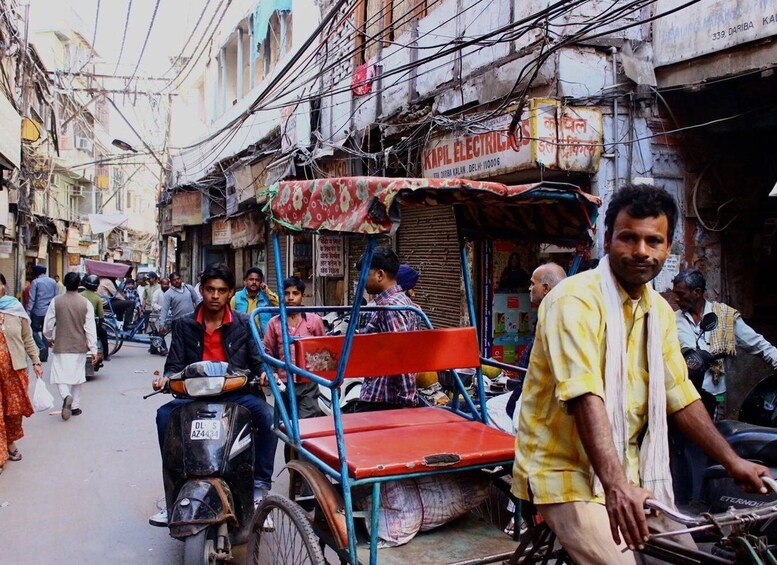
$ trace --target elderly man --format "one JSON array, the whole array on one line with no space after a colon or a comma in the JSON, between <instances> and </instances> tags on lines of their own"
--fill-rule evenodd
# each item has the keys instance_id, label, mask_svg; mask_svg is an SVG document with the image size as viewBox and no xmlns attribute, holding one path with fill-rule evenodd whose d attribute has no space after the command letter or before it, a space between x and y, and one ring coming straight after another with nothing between
<instances>
[{"instance_id":1,"label":"elderly man","mask_svg":"<svg viewBox=\"0 0 777 565\"><path fill-rule=\"evenodd\" d=\"M534 341L533 335L531 341L523 351L517 365L518 369L523 373L519 376L520 384L513 391L494 397L487 402L489 425L515 435L517 428L517 415L519 411L519 401ZM530 279L529 289L531 306L537 308L548 293L559 283L566 278L566 273L560 265L551 262L541 265L534 270Z\"/></svg>"},{"instance_id":2,"label":"elderly man","mask_svg":"<svg viewBox=\"0 0 777 565\"><path fill-rule=\"evenodd\" d=\"M147 283L142 296L144 320L145 320L144 328L144 332L148 333L150 329L150 317L153 312L154 293L161 288L159 282L158 275L154 272L149 272L146 276Z\"/></svg>"}]
</instances>

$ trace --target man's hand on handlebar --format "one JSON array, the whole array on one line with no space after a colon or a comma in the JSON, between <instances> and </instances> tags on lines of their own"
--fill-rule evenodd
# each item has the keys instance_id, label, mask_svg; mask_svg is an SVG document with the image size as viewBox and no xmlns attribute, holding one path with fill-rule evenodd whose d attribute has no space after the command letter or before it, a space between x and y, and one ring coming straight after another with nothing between
<instances>
[{"instance_id":1,"label":"man's hand on handlebar","mask_svg":"<svg viewBox=\"0 0 777 565\"><path fill-rule=\"evenodd\" d=\"M166 388L169 381L168 377L158 377L153 380L152 386L155 391L162 391Z\"/></svg>"},{"instance_id":2,"label":"man's hand on handlebar","mask_svg":"<svg viewBox=\"0 0 777 565\"><path fill-rule=\"evenodd\" d=\"M752 493L767 494L768 490L761 478L765 476L771 477L771 472L767 467L738 457L733 463L728 466L727 471L730 476L735 479L736 484L746 492Z\"/></svg>"},{"instance_id":3,"label":"man's hand on handlebar","mask_svg":"<svg viewBox=\"0 0 777 565\"><path fill-rule=\"evenodd\" d=\"M642 548L644 543L650 537L646 517L644 511L645 501L650 498L654 498L653 494L646 490L623 481L623 482L609 488L605 494L605 505L609 516L612 538L616 544L620 544L621 538L633 550Z\"/></svg>"}]
</instances>

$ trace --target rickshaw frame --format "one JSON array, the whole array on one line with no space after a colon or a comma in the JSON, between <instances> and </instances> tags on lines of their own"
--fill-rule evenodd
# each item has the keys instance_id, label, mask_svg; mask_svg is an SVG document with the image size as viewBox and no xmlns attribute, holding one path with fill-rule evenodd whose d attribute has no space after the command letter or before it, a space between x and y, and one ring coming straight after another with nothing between
<instances>
[{"instance_id":1,"label":"rickshaw frame","mask_svg":"<svg viewBox=\"0 0 777 565\"><path fill-rule=\"evenodd\" d=\"M339 393L339 387L343 382L360 314L364 312L401 310L416 313L428 329L432 327L431 321L420 308L391 306L387 307L363 307L358 299L349 307L326 307L327 311L350 311L350 319L346 332L334 379L327 379L292 362L292 342L286 323L281 325L283 342L284 362L270 356L264 348L258 320L259 314L267 312L280 315L280 319L286 319L289 313L321 311L322 307L287 307L282 299L278 307L259 307L251 313L251 332L257 344L267 375L273 374L272 369L282 369L289 375L299 376L331 389L334 425L339 469L334 467L307 449L300 435L298 411L294 387L294 378L287 379L289 410L283 405L280 388L273 378L268 379L276 407L275 433L305 461L309 462L318 470L338 482L342 490L348 548L332 546L339 556L354 565L358 562L356 533L352 491L354 487L370 485L372 490L372 503L370 513L370 565L377 564L378 516L381 484L390 481L458 472L501 468L510 470L512 459L452 468L444 468L364 478L350 477ZM574 241L564 240L576 246L587 238L589 230L594 228L599 200L584 193L574 186L549 183L539 183L529 187L525 192L536 190L539 201L556 198L569 199L580 205L585 229ZM478 364L476 374L479 410L467 393L461 379L456 371L452 371L459 393L448 409L466 419L487 424L488 418L482 370ZM454 205L459 230L459 252L469 320L477 332L477 321L467 247L466 229L462 228L461 210ZM276 267L276 281L279 289L283 289L283 274L279 228L293 229L289 222L271 216L273 257ZM376 233L368 233L368 241L354 296L359 297L364 294L369 270L376 244ZM459 179L444 179L465 189L485 185L497 185ZM508 554L493 555L480 560L471 560L466 563L487 563L502 560L512 555L512 551ZM514 366L486 359L480 354L480 363L516 370ZM391 212L390 207L397 206L404 191L400 188L384 212ZM303 231L323 231L340 234L357 233L341 229L307 229ZM466 411L458 408L459 395L464 400ZM272 213L272 198L264 210ZM330 182L349 181L354 179L326 179ZM277 196L279 189L277 185L271 192L271 196ZM392 218L395 229L399 218ZM408 182L419 182L409 179L398 179Z\"/></svg>"}]
</instances>

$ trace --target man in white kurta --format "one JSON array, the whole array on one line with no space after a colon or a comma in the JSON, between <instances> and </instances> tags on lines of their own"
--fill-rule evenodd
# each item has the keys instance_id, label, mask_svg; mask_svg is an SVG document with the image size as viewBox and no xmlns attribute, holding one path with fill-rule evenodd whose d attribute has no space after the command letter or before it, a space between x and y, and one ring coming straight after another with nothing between
<instances>
[{"instance_id":1,"label":"man in white kurta","mask_svg":"<svg viewBox=\"0 0 777 565\"><path fill-rule=\"evenodd\" d=\"M64 277L65 293L56 297L51 301L44 320L43 334L46 339L53 342L53 351L50 375L50 382L58 387L59 392L63 399L62 415L63 421L81 414L80 401L81 384L85 382L85 366L87 359L87 354L91 355L93 360L97 360L97 339L94 308L88 300L78 294L79 278L77 273L69 273Z\"/></svg>"}]
</instances>

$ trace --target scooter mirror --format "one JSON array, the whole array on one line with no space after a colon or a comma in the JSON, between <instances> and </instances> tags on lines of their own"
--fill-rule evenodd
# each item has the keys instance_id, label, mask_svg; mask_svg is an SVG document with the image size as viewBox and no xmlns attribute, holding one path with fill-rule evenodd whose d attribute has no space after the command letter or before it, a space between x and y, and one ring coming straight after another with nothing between
<instances>
[{"instance_id":1,"label":"scooter mirror","mask_svg":"<svg viewBox=\"0 0 777 565\"><path fill-rule=\"evenodd\" d=\"M708 332L713 330L717 327L718 323L718 319L717 315L713 312L709 312L703 316L700 327L703 332Z\"/></svg>"}]
</instances>

